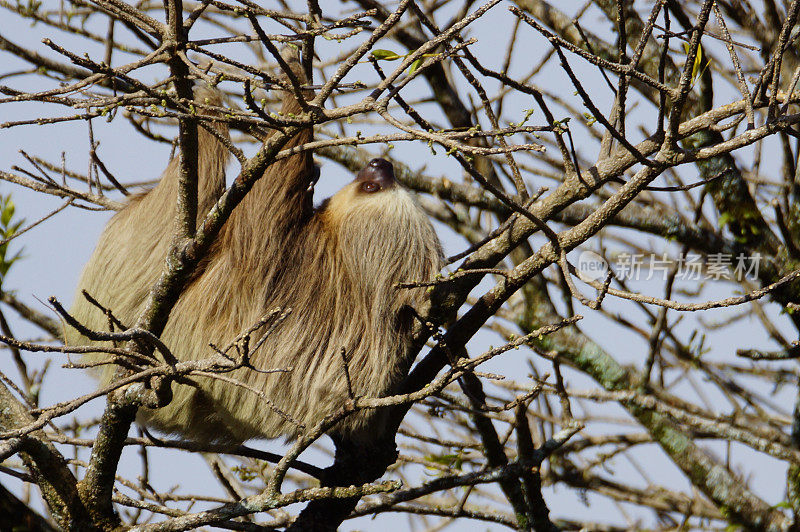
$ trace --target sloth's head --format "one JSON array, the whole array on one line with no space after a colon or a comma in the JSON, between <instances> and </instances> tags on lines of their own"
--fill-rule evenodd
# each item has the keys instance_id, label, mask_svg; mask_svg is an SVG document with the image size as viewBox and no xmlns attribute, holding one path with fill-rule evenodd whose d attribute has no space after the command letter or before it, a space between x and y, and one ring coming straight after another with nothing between
<instances>
[{"instance_id":1,"label":"sloth's head","mask_svg":"<svg viewBox=\"0 0 800 532\"><path fill-rule=\"evenodd\" d=\"M353 181L345 186L329 200L326 207L335 211L347 204L352 208L358 205L369 204L386 200L387 193L401 192L408 194L396 180L392 163L382 158L374 158L356 175Z\"/></svg>"},{"instance_id":2,"label":"sloth's head","mask_svg":"<svg viewBox=\"0 0 800 532\"><path fill-rule=\"evenodd\" d=\"M390 224L397 231L402 230L404 223L418 223L423 221L428 224L427 219L411 193L396 180L392 164L384 158L374 158L356 176L353 180L322 205L322 211L327 223L339 226L360 226L360 231L369 232L371 227L377 230L379 226Z\"/></svg>"},{"instance_id":3,"label":"sloth's head","mask_svg":"<svg viewBox=\"0 0 800 532\"><path fill-rule=\"evenodd\" d=\"M358 173L353 181L345 186L322 206L322 217L329 234L334 236L338 249L344 255L352 270L363 271L373 284L380 277L386 282L410 281L430 278L441 266L441 249L434 230L427 216L412 194L396 180L392 164L384 159L377 158L372 160ZM383 272L377 277L376 272Z\"/></svg>"},{"instance_id":4,"label":"sloth's head","mask_svg":"<svg viewBox=\"0 0 800 532\"><path fill-rule=\"evenodd\" d=\"M398 186L394 173L393 167L391 163L382 158L375 158L370 161L357 175L353 183L349 186L354 186L358 194L375 194Z\"/></svg>"}]
</instances>

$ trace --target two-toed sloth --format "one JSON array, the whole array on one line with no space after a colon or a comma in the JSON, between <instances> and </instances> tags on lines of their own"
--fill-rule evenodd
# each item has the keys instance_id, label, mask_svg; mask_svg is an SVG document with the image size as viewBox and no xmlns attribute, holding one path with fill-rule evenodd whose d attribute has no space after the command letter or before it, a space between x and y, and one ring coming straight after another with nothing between
<instances>
[{"instance_id":1,"label":"two-toed sloth","mask_svg":"<svg viewBox=\"0 0 800 532\"><path fill-rule=\"evenodd\" d=\"M226 375L264 393L275 406L308 427L339 409L350 396L341 353L346 357L352 391L356 396L377 397L391 394L410 366L414 311L425 303L425 288L398 288L398 283L431 280L442 266L441 248L431 223L408 191L395 180L391 163L375 158L351 182L317 208L313 208L311 188L314 172L311 152L306 151L272 163L225 223L195 279L187 286L172 311L161 338L179 360L200 360L215 354L209 344L226 346L273 308L292 309L287 318L268 336L249 361L257 369L292 368L290 372L266 373L244 367ZM134 323L165 263L175 218L179 168L177 158L170 162L157 187L134 198L109 221L81 278L71 313L90 329L108 331L108 318L80 294L84 289L128 327ZM192 376L191 382L172 383L173 398L165 408L140 410L139 420L156 429L202 441L240 442L256 437L297 436L297 426L278 415L270 405L246 388L216 379ZM198 128L198 221L206 214L223 190L228 151L212 134ZM339 423L331 432L360 441L383 432L382 414L376 411L360 411ZM285 90L282 107L283 117L302 112L294 94ZM296 134L284 148L303 145L313 138L309 127ZM74 330L67 335L68 343L89 343ZM113 378L116 366L106 365L102 377L105 383ZM216 131L227 138L229 130L216 121ZM259 330L249 343L252 347L259 339Z\"/></svg>"}]
</instances>

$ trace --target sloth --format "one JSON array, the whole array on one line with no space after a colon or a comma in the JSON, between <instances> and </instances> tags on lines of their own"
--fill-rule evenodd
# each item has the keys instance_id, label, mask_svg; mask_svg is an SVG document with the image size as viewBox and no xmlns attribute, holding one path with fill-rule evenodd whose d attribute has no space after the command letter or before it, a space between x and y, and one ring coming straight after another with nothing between
<instances>
[{"instance_id":1,"label":"sloth","mask_svg":"<svg viewBox=\"0 0 800 532\"><path fill-rule=\"evenodd\" d=\"M298 437L302 426L311 427L340 408L351 396L380 397L392 394L407 373L413 359L412 334L416 310L427 304L425 287L401 288L400 283L433 280L443 265L441 246L433 227L411 193L396 181L391 163L381 158L373 159L345 186L315 209L312 200L315 171L311 151L303 151L272 163L230 216L170 314L161 338L178 360L201 360L218 355L210 345L227 346L274 308L288 314L271 332L252 331L249 346L261 345L250 354L249 365L226 374L226 380L192 375L172 383L172 400L160 409L140 408L138 420L149 427L204 442L240 443L252 438ZM108 330L108 316L80 294L84 290L126 326L134 324L165 263L172 236L178 186L179 165L177 157L170 162L157 185L148 192L132 197L107 225L81 277L71 314L86 326L97 331ZM224 190L228 151L214 135L198 127L198 223ZM380 410L361 410L343 419L329 431L333 435L361 442L384 432L384 415ZM284 117L303 112L293 92L284 91L281 111ZM299 146L312 141L312 128L301 129L284 148ZM102 363L100 380L105 385L115 377L117 366ZM68 344L92 343L73 329L66 334ZM226 139L230 133L220 121L207 123ZM221 104L219 97L204 90L202 98ZM101 354L88 355L91 362L102 362ZM306 81L295 64L297 78Z\"/></svg>"}]
</instances>

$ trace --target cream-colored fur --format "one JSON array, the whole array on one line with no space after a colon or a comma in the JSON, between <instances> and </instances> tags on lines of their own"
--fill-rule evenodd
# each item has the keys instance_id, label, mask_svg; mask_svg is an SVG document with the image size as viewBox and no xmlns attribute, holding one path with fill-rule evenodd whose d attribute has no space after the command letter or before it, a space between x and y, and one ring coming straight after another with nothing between
<instances>
[{"instance_id":1,"label":"cream-colored fur","mask_svg":"<svg viewBox=\"0 0 800 532\"><path fill-rule=\"evenodd\" d=\"M250 359L258 369L293 368L291 372L266 374L244 368L226 375L261 391L279 408L309 427L339 408L348 397L341 350L346 352L353 393L374 398L390 394L410 365L412 314L407 307L419 307L425 303L425 288L398 289L397 282L431 280L442 266L441 247L430 223L409 192L398 185L376 193L363 193L356 182L346 186L318 209L311 209L309 185L313 169L310 154L300 154L274 163L230 217L194 280L185 290L171 314L161 338L180 360L200 360L214 353L208 343L224 347L274 307L293 310ZM161 271L171 236L177 189L177 162L172 160L157 188L134 199L109 222L81 278L79 290L85 289L129 326L136 321L150 288ZM248 390L220 380L192 376L197 386L173 383L173 401L157 410L141 409L140 419L152 427L203 441L239 442L256 437L297 436L297 427L274 412L267 403ZM199 138L200 189L198 214L203 217L222 190L227 154L221 144L205 132ZM364 410L344 420L333 430L356 440L371 437L383 430L382 413ZM71 312L91 329L107 330L106 317L79 294ZM284 115L301 111L291 95L284 100ZM311 141L311 131L301 131L288 146ZM88 343L73 331L67 338L70 343ZM103 371L103 382L113 378L114 366ZM258 331L249 344L257 344Z\"/></svg>"}]
</instances>

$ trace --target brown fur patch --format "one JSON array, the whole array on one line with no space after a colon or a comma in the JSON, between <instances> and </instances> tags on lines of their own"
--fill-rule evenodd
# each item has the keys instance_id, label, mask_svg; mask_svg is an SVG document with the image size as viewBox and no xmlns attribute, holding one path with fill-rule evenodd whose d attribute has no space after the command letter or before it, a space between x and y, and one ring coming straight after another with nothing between
<instances>
[{"instance_id":1,"label":"brown fur patch","mask_svg":"<svg viewBox=\"0 0 800 532\"><path fill-rule=\"evenodd\" d=\"M308 188L313 172L311 153L304 153L273 163L241 203L221 231L202 272L182 293L161 337L180 360L201 360L212 353L209 343L224 347L272 308L293 309L286 319L252 357L252 365L260 369L293 368L290 373L264 374L245 368L228 375L264 392L276 406L309 427L339 408L348 397L340 350L346 351L354 394L377 398L391 393L410 365L410 326L407 306L419 307L425 303L425 289L396 289L398 282L430 280L442 266L441 248L432 226L409 192L399 187L368 195L359 194L353 184L346 186L318 211L312 210ZM81 278L79 290L86 289L126 324L132 324L141 310L149 290L162 269L170 239L177 187L177 161L172 160L158 186L133 200L109 222ZM250 391L219 380L195 377L198 386L173 383L173 400L164 408L140 411L140 418L153 427L199 440L239 442L255 437L295 436L297 429ZM199 139L200 195L198 212L204 215L222 191L227 153L220 143L203 131ZM334 430L355 439L372 437L383 429L382 413L364 410L342 421ZM78 294L72 312L84 325L105 331L105 317ZM311 141L311 130L296 134L287 147ZM284 100L283 113L299 113L298 105L291 95ZM73 331L68 337L68 343L87 343ZM113 377L113 368L104 371L105 382Z\"/></svg>"}]
</instances>

